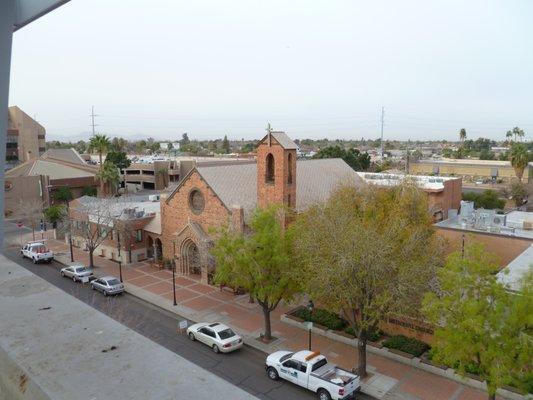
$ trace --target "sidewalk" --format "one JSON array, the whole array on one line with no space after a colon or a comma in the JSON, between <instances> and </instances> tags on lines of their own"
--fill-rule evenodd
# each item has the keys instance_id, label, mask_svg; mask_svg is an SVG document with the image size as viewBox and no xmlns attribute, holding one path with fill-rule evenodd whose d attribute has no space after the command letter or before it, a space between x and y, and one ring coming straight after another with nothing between
<instances>
[{"instance_id":1,"label":"sidewalk","mask_svg":"<svg viewBox=\"0 0 533 400\"><path fill-rule=\"evenodd\" d=\"M250 303L247 295L236 296L226 291L222 291L215 287L202 284L191 276L175 276L177 306L173 306L172 271L154 269L146 262L121 268L127 292L193 321L217 321L228 324L244 337L246 344L268 353L280 349L290 349L295 350L307 348L308 342L308 333L280 321L280 316L292 307L288 305L281 305L271 314L273 335L279 339L268 346L256 340L263 328L263 316L259 306ZM457 382L378 355L367 353L369 375L364 381L362 387L364 392L379 399L394 400L486 400L486 393ZM313 335L312 348L318 350L332 362L350 371L357 363L357 352L355 348L318 335ZM95 256L95 274L100 275L110 275L119 276L118 263ZM48 246L56 253L57 261L68 264L70 260L67 244L53 239L47 239ZM88 253L75 248L75 260L88 264Z\"/></svg>"}]
</instances>

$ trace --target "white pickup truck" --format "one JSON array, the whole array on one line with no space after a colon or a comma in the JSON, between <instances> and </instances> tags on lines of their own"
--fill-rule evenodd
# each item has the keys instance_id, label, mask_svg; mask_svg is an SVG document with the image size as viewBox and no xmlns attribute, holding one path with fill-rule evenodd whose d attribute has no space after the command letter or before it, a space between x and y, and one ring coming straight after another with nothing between
<instances>
[{"instance_id":1,"label":"white pickup truck","mask_svg":"<svg viewBox=\"0 0 533 400\"><path fill-rule=\"evenodd\" d=\"M266 360L266 368L267 374L270 379L275 380L282 378L317 393L319 400L341 400L355 397L355 393L360 390L360 380L359 376L328 363L327 359L318 352L314 352L305 350L294 353L289 351L278 351L269 355Z\"/></svg>"},{"instance_id":2,"label":"white pickup truck","mask_svg":"<svg viewBox=\"0 0 533 400\"><path fill-rule=\"evenodd\" d=\"M35 264L39 262L46 262L50 263L54 259L54 254L50 249L49 251L43 241L37 241L35 242L30 242L25 245L21 248L21 253L23 257L30 258L33 262Z\"/></svg>"}]
</instances>

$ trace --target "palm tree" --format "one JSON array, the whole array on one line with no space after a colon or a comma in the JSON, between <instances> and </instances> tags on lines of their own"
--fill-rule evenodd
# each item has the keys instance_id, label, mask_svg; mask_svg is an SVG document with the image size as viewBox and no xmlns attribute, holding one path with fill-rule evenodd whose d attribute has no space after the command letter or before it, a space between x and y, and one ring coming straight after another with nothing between
<instances>
[{"instance_id":1,"label":"palm tree","mask_svg":"<svg viewBox=\"0 0 533 400\"><path fill-rule=\"evenodd\" d=\"M89 151L97 151L99 155L100 166L102 166L102 160L103 154L107 152L111 146L111 142L107 136L103 134L96 134L90 138L89 147Z\"/></svg>"},{"instance_id":2,"label":"palm tree","mask_svg":"<svg viewBox=\"0 0 533 400\"><path fill-rule=\"evenodd\" d=\"M463 127L460 131L459 136L461 141L464 141L466 139L467 135L466 131Z\"/></svg>"},{"instance_id":3,"label":"palm tree","mask_svg":"<svg viewBox=\"0 0 533 400\"><path fill-rule=\"evenodd\" d=\"M525 135L525 132L521 129L519 127L515 127L511 130L507 131L506 136L509 140L513 135L515 140L516 142L518 138L522 139Z\"/></svg>"},{"instance_id":4,"label":"palm tree","mask_svg":"<svg viewBox=\"0 0 533 400\"><path fill-rule=\"evenodd\" d=\"M509 155L509 159L515 171L515 173L518 179L521 180L525 169L528 164L528 153L527 149L523 144L519 143L515 143L511 148Z\"/></svg>"},{"instance_id":5,"label":"palm tree","mask_svg":"<svg viewBox=\"0 0 533 400\"><path fill-rule=\"evenodd\" d=\"M100 169L95 176L100 180L101 185L102 192L105 184L108 188L108 194L115 194L120 180L120 176L118 168L111 162L106 162L101 165Z\"/></svg>"},{"instance_id":6,"label":"palm tree","mask_svg":"<svg viewBox=\"0 0 533 400\"><path fill-rule=\"evenodd\" d=\"M510 130L509 129L506 133L506 138L509 143L512 142L513 132Z\"/></svg>"}]
</instances>

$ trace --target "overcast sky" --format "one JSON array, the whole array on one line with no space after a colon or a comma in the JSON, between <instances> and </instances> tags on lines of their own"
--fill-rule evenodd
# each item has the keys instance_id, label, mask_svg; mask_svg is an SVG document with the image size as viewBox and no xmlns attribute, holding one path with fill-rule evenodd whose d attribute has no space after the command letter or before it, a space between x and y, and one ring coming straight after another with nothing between
<instances>
[{"instance_id":1,"label":"overcast sky","mask_svg":"<svg viewBox=\"0 0 533 400\"><path fill-rule=\"evenodd\" d=\"M533 1L503 0L338 1L334 0L205 1L201 0L74 0L14 34L10 103L18 105L46 127L48 139L89 138L91 105L95 105L99 132L132 138L152 136L161 139L178 139L184 131L192 138L213 139L227 134L231 139L260 139L269 120L275 129L284 130L293 138L379 138L381 106L385 106L385 139L457 139L460 128L466 128L469 137L503 139L507 130L517 125L525 130L529 139L533 138Z\"/></svg>"}]
</instances>

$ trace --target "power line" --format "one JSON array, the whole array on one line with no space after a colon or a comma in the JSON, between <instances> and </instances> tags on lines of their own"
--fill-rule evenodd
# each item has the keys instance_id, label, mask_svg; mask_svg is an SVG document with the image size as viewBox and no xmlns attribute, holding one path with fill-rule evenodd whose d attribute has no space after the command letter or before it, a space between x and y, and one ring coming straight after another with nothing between
<instances>
[{"instance_id":1,"label":"power line","mask_svg":"<svg viewBox=\"0 0 533 400\"><path fill-rule=\"evenodd\" d=\"M94 137L95 133L95 126L99 126L95 124L95 117L99 115L94 114L94 106L92 106L91 116L92 126L92 134Z\"/></svg>"}]
</instances>

